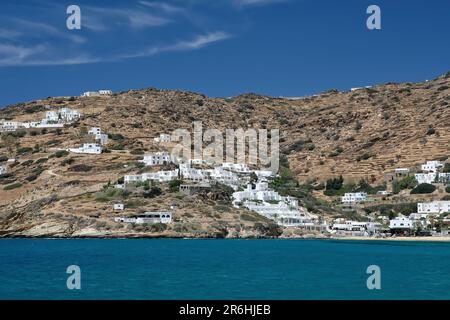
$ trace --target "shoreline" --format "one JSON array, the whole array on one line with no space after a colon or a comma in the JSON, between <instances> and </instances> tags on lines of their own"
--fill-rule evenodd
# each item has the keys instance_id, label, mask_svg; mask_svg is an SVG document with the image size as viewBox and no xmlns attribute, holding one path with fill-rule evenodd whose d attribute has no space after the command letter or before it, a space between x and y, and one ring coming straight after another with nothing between
<instances>
[{"instance_id":1,"label":"shoreline","mask_svg":"<svg viewBox=\"0 0 450 320\"><path fill-rule=\"evenodd\" d=\"M11 236L7 237L0 237L0 240L22 239L39 240L116 240L128 240L151 239L183 240L326 240L349 241L392 241L399 242L397 241L412 242L450 242L450 236L422 237L392 237L386 238L364 237L355 236L343 237L325 237L327 236L319 237L312 236L294 237L248 237L242 238L238 237L232 238L210 237L175 237L153 236L132 236L128 237L120 236L90 236L68 237L57 237L41 236L37 237L29 236Z\"/></svg>"}]
</instances>

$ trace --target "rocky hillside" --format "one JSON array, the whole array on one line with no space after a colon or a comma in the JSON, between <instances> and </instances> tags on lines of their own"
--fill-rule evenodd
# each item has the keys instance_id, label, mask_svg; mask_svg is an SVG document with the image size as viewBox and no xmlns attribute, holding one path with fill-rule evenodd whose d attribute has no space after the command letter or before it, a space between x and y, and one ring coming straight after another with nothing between
<instances>
[{"instance_id":1,"label":"rocky hillside","mask_svg":"<svg viewBox=\"0 0 450 320\"><path fill-rule=\"evenodd\" d=\"M291 169L299 181L321 181L340 175L349 181L364 178L374 184L383 182L383 173L398 167L409 167L434 159L449 155L450 129L450 73L433 80L421 83L386 84L347 92L330 91L314 96L297 99L287 99L248 94L232 98L211 98L195 93L152 89L134 90L101 97L57 97L13 105L0 110L0 119L19 121L36 121L44 117L46 111L67 107L81 111L84 116L79 122L61 129L30 129L26 133L2 134L0 148L0 166L9 158L18 158L18 163L8 165L8 174L0 176L0 231L3 236L25 235L36 236L139 236L143 234L154 236L267 236L280 232L270 222L247 211L232 208L229 201L212 196L183 196L169 190L167 185L152 186L145 196L140 189L124 192L107 189L108 182L112 184L125 175L145 170L136 165L143 152L161 150L161 145L154 143L153 137L181 128L191 129L193 121L202 121L204 129L251 128L281 129L281 152L286 155ZM112 204L119 200L127 203L128 213L166 209L172 204L175 208L176 223L163 230L136 230L111 222ZM67 154L58 150L77 146L92 139L86 132L91 126L97 126L110 135L109 152L101 155L81 155Z\"/></svg>"}]
</instances>

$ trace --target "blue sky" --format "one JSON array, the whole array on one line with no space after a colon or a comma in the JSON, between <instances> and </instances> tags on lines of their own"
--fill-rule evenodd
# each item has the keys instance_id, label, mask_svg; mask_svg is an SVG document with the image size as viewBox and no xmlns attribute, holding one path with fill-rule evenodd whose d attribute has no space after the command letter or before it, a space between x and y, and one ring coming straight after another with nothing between
<instances>
[{"instance_id":1,"label":"blue sky","mask_svg":"<svg viewBox=\"0 0 450 320\"><path fill-rule=\"evenodd\" d=\"M278 96L303 96L335 88L342 90L365 85L389 82L420 81L432 78L450 70L450 26L449 22L450 2L446 0L341 0L183 0L75 1L71 2L26 0L20 1L2 1L0 13L0 106L51 96L78 95L87 90L110 89L117 91L150 87L196 91L212 96L227 97L249 92ZM368 30L366 26L366 8L374 3L381 8L382 30ZM81 9L81 30L68 30L66 26L66 7L76 3Z\"/></svg>"}]
</instances>

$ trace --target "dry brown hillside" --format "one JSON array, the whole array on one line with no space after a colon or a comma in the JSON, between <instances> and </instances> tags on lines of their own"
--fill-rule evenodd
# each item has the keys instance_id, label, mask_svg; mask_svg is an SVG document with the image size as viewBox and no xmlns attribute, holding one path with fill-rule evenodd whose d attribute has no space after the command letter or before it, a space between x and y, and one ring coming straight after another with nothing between
<instances>
[{"instance_id":1,"label":"dry brown hillside","mask_svg":"<svg viewBox=\"0 0 450 320\"><path fill-rule=\"evenodd\" d=\"M168 133L179 128L191 129L192 121L203 121L203 128L254 128L281 129L281 152L287 155L292 170L300 181L322 180L342 174L346 180L358 180L362 177L375 184L382 182L384 172L399 167L410 167L429 160L449 155L450 129L450 73L430 81L419 83L386 84L349 92L330 91L314 96L297 99L276 98L252 94L247 94L232 98L211 98L196 93L153 89L133 90L104 97L57 97L13 105L0 110L0 119L10 119L16 121L37 120L44 117L45 111L68 107L81 111L85 115L82 120L61 130L50 129L27 134L21 138L3 135L0 144L0 156L19 158L19 163L10 168L11 175L0 181L0 211L3 223L4 235L19 231L14 227L14 221L21 221L23 229L42 228L41 232L33 231L35 235L69 235L84 229L86 235L95 221L78 223L73 217L82 212L83 219L96 219L109 215L111 202L98 200L105 184L114 182L125 174L139 171L134 165L142 152L162 149L152 141L160 133ZM227 214L220 216L216 202L210 201L201 209L209 212L205 215L197 215L195 202L164 193L164 196L146 200L132 199L127 201L144 201L131 206L131 212L147 209L161 209L173 202L181 201L180 207L194 216L189 222L198 225L191 230L166 230L165 233L184 235L200 229L200 235L220 233L224 228L242 234L248 224L257 223L247 216L248 222L239 222L241 213L232 208L220 209ZM84 132L92 126L100 126L103 131L117 137L109 142L108 149L115 151L98 156L88 155L56 155L57 149L75 147L89 139ZM39 224L39 218L46 219L57 213L68 222L61 226L61 222L45 225ZM113 228L106 219L104 233ZM4 190L5 186L15 185L16 189ZM23 221L30 222L24 228ZM31 220L30 214L38 215ZM222 218L233 222L222 222ZM266 226L268 221L260 221Z\"/></svg>"}]
</instances>

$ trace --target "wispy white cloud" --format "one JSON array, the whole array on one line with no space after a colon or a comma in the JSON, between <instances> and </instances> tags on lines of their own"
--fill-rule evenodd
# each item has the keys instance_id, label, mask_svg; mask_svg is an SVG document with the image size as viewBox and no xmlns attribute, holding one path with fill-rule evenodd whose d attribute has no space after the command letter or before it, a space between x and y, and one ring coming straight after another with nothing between
<instances>
[{"instance_id":1,"label":"wispy white cloud","mask_svg":"<svg viewBox=\"0 0 450 320\"><path fill-rule=\"evenodd\" d=\"M102 56L93 57L84 53L67 57L64 53L59 52L48 46L41 45L26 47L27 46L4 45L0 44L0 67L11 66L44 66L86 64L104 62L112 62L135 58L152 56L163 52L196 50L204 47L210 44L227 39L232 36L227 33L219 31L202 35L198 35L189 40L181 40L169 45L148 47L140 51L128 54L115 55L100 57Z\"/></svg>"},{"instance_id":2,"label":"wispy white cloud","mask_svg":"<svg viewBox=\"0 0 450 320\"><path fill-rule=\"evenodd\" d=\"M147 1L139 1L139 4L143 5L143 6L151 8L155 10L156 10L170 14L183 13L187 12L186 11L185 9L179 6L175 6L175 5L162 2L152 1L153 2Z\"/></svg>"},{"instance_id":3,"label":"wispy white cloud","mask_svg":"<svg viewBox=\"0 0 450 320\"><path fill-rule=\"evenodd\" d=\"M245 7L256 6L260 6L278 3L290 1L288 0L232 0L234 5L238 7Z\"/></svg>"},{"instance_id":4,"label":"wispy white cloud","mask_svg":"<svg viewBox=\"0 0 450 320\"><path fill-rule=\"evenodd\" d=\"M131 58L151 56L157 54L165 52L174 51L196 50L213 43L228 39L232 36L225 32L219 31L202 35L198 35L190 40L184 40L178 41L172 44L161 46L152 46L131 54L122 55L123 58Z\"/></svg>"},{"instance_id":5,"label":"wispy white cloud","mask_svg":"<svg viewBox=\"0 0 450 320\"><path fill-rule=\"evenodd\" d=\"M100 62L101 59L91 57L85 54L76 55L68 57L55 51L51 47L41 44L33 46L29 46L6 44L0 44L0 67L15 66L36 66L65 65L82 64Z\"/></svg>"},{"instance_id":6,"label":"wispy white cloud","mask_svg":"<svg viewBox=\"0 0 450 320\"><path fill-rule=\"evenodd\" d=\"M172 21L164 16L151 13L136 9L124 8L125 9L85 6L85 12L82 16L82 26L93 31L105 31L110 29L114 26L124 26L134 28L157 27L166 25Z\"/></svg>"}]
</instances>

